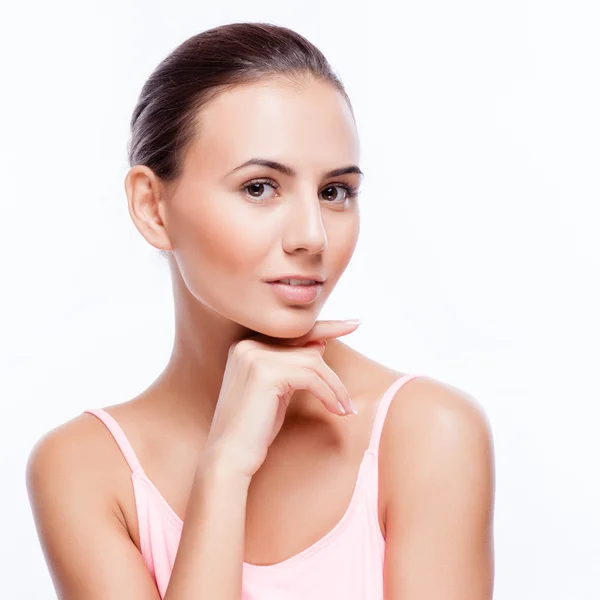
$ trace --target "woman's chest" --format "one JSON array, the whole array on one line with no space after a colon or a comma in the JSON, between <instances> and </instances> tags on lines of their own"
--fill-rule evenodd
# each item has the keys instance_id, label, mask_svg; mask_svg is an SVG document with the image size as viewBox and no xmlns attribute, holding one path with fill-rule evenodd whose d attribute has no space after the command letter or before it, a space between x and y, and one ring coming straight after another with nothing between
<instances>
[{"instance_id":1,"label":"woman's chest","mask_svg":"<svg viewBox=\"0 0 600 600\"><path fill-rule=\"evenodd\" d=\"M319 424L304 424L294 431L285 432L274 441L264 463L254 476L247 491L244 561L254 565L270 565L284 561L311 547L336 527L348 511L360 481L361 470L365 468L365 451L368 445L373 412L377 406L363 405L362 420L348 426L351 430L342 435L329 435L318 431ZM183 523L198 458L182 456L178 459L147 460L145 471L156 492ZM122 507L131 538L141 552L139 522L134 496L130 487L121 491ZM376 516L380 530L384 532L384 490L371 490L377 495ZM373 483L378 486L378 478Z\"/></svg>"},{"instance_id":2,"label":"woman's chest","mask_svg":"<svg viewBox=\"0 0 600 600\"><path fill-rule=\"evenodd\" d=\"M345 517L352 504L362 500L354 494L366 483L362 476L365 469L373 465L366 463L364 448L331 448L324 444L315 443L311 445L301 445L302 451L291 449L281 450L266 462L252 480L247 499L244 560L250 564L269 565L284 561L306 550L330 533Z\"/></svg>"}]
</instances>

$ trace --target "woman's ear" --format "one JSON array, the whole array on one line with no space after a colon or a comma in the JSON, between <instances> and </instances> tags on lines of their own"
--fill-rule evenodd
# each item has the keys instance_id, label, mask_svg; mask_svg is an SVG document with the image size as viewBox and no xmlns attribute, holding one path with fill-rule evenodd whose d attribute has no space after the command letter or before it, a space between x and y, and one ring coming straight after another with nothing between
<instances>
[{"instance_id":1,"label":"woman's ear","mask_svg":"<svg viewBox=\"0 0 600 600\"><path fill-rule=\"evenodd\" d=\"M124 185L128 201L128 211L135 226L144 238L154 247L160 250L173 250L165 226L165 212L163 208L165 198L164 189L159 179L150 168L142 165L136 165L130 169L125 178Z\"/></svg>"}]
</instances>

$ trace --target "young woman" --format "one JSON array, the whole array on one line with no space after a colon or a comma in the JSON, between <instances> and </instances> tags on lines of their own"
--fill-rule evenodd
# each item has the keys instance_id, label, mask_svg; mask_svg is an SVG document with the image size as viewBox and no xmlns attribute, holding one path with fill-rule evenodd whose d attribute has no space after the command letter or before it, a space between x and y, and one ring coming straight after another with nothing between
<instances>
[{"instance_id":1,"label":"young woman","mask_svg":"<svg viewBox=\"0 0 600 600\"><path fill-rule=\"evenodd\" d=\"M131 122L130 170L124 180L130 215L141 235L168 258L174 290L176 332L171 359L150 387L129 401L89 410L46 434L32 450L27 467L28 491L41 543L59 598L73 600L116 599L291 600L301 599L480 600L492 598L494 470L491 434L482 408L466 393L428 377L401 373L371 360L338 339L357 329L357 323L317 320L318 314L351 259L359 231L359 142L351 105L342 85L319 50L296 32L270 24L237 23L208 30L185 41L158 66L143 88Z\"/></svg>"}]
</instances>

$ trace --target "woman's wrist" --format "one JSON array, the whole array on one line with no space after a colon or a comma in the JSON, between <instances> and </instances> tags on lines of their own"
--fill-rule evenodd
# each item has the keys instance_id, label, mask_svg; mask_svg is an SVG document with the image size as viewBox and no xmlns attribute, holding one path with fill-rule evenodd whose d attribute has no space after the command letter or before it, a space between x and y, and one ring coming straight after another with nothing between
<instances>
[{"instance_id":1,"label":"woman's wrist","mask_svg":"<svg viewBox=\"0 0 600 600\"><path fill-rule=\"evenodd\" d=\"M201 460L198 466L198 470L202 477L216 483L222 483L247 488L250 484L252 477L242 472L231 458L226 451L217 445L212 445L205 449Z\"/></svg>"}]
</instances>

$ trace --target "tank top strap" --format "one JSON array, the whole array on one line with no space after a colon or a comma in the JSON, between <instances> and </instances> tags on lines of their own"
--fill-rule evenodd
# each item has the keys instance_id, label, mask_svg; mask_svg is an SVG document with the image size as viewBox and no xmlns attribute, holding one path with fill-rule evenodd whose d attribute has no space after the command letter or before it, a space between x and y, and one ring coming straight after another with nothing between
<instances>
[{"instance_id":1,"label":"tank top strap","mask_svg":"<svg viewBox=\"0 0 600 600\"><path fill-rule=\"evenodd\" d=\"M116 420L105 410L101 408L87 409L83 411L92 414L102 421L112 435L126 460L133 473L144 473L141 465L133 449L124 432Z\"/></svg>"},{"instance_id":2,"label":"tank top strap","mask_svg":"<svg viewBox=\"0 0 600 600\"><path fill-rule=\"evenodd\" d=\"M368 450L376 454L378 453L380 439L387 413L390 405L397 391L406 383L420 376L419 374L408 374L402 376L394 381L383 394L379 402L376 412L371 434Z\"/></svg>"}]
</instances>

